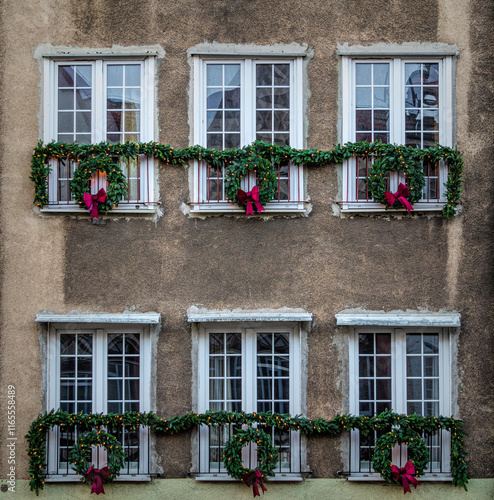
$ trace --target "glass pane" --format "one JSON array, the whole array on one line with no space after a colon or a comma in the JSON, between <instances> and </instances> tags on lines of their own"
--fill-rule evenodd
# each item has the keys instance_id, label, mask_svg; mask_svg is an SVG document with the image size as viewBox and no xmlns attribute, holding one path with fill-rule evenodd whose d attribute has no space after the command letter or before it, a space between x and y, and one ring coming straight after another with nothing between
<instances>
[{"instance_id":1,"label":"glass pane","mask_svg":"<svg viewBox=\"0 0 494 500\"><path fill-rule=\"evenodd\" d=\"M434 147L437 142L439 142L439 134L430 134L424 133L423 136L423 147L425 148L430 147Z\"/></svg>"},{"instance_id":2,"label":"glass pane","mask_svg":"<svg viewBox=\"0 0 494 500\"><path fill-rule=\"evenodd\" d=\"M112 111L114 112L107 112L107 131L110 132L118 132L122 131L122 112L118 111L119 112Z\"/></svg>"},{"instance_id":3,"label":"glass pane","mask_svg":"<svg viewBox=\"0 0 494 500\"><path fill-rule=\"evenodd\" d=\"M58 66L58 87L74 87L74 68L71 66Z\"/></svg>"},{"instance_id":4,"label":"glass pane","mask_svg":"<svg viewBox=\"0 0 494 500\"><path fill-rule=\"evenodd\" d=\"M123 335L121 334L111 334L109 335L108 336L108 354L122 354L123 352Z\"/></svg>"},{"instance_id":5,"label":"glass pane","mask_svg":"<svg viewBox=\"0 0 494 500\"><path fill-rule=\"evenodd\" d=\"M290 141L290 134L288 133L282 134L284 133L276 133L278 134L274 134L274 144L282 146L289 145Z\"/></svg>"},{"instance_id":6,"label":"glass pane","mask_svg":"<svg viewBox=\"0 0 494 500\"><path fill-rule=\"evenodd\" d=\"M439 82L438 64L437 63L433 63L431 64L423 64L423 83L426 84L432 84L437 85Z\"/></svg>"},{"instance_id":7,"label":"glass pane","mask_svg":"<svg viewBox=\"0 0 494 500\"><path fill-rule=\"evenodd\" d=\"M380 141L383 143L389 143L389 134L380 134L376 133L374 136L374 140L376 141Z\"/></svg>"},{"instance_id":8,"label":"glass pane","mask_svg":"<svg viewBox=\"0 0 494 500\"><path fill-rule=\"evenodd\" d=\"M360 356L359 359L359 376L362 377L373 377L374 375L374 357L370 356Z\"/></svg>"},{"instance_id":9,"label":"glass pane","mask_svg":"<svg viewBox=\"0 0 494 500\"><path fill-rule=\"evenodd\" d=\"M389 111L385 110L378 110L374 111L374 130L389 130Z\"/></svg>"},{"instance_id":10,"label":"glass pane","mask_svg":"<svg viewBox=\"0 0 494 500\"><path fill-rule=\"evenodd\" d=\"M439 376L439 358L436 356L424 356L424 376L428 376L437 377Z\"/></svg>"},{"instance_id":11,"label":"glass pane","mask_svg":"<svg viewBox=\"0 0 494 500\"><path fill-rule=\"evenodd\" d=\"M289 88L274 88L274 108L280 108L289 109L290 105L290 92Z\"/></svg>"},{"instance_id":12,"label":"glass pane","mask_svg":"<svg viewBox=\"0 0 494 500\"><path fill-rule=\"evenodd\" d=\"M92 403L90 402L78 402L76 405L76 412L81 412L87 414L89 414L92 410Z\"/></svg>"},{"instance_id":13,"label":"glass pane","mask_svg":"<svg viewBox=\"0 0 494 500\"><path fill-rule=\"evenodd\" d=\"M439 111L431 109L423 109L423 130L439 130Z\"/></svg>"},{"instance_id":14,"label":"glass pane","mask_svg":"<svg viewBox=\"0 0 494 500\"><path fill-rule=\"evenodd\" d=\"M380 402L376 402L376 413L381 413L387 410L389 410L393 409L393 407L391 403L391 401L384 401Z\"/></svg>"},{"instance_id":15,"label":"glass pane","mask_svg":"<svg viewBox=\"0 0 494 500\"><path fill-rule=\"evenodd\" d=\"M264 412L273 411L273 406L271 402L262 402L258 401L257 406L257 411L260 412Z\"/></svg>"},{"instance_id":16,"label":"glass pane","mask_svg":"<svg viewBox=\"0 0 494 500\"><path fill-rule=\"evenodd\" d=\"M90 89L82 89L76 91L76 108L79 109L85 109L90 110L91 108L91 96L92 94Z\"/></svg>"},{"instance_id":17,"label":"glass pane","mask_svg":"<svg viewBox=\"0 0 494 500\"><path fill-rule=\"evenodd\" d=\"M285 376L289 376L289 357L275 356L274 361L274 376L276 377Z\"/></svg>"},{"instance_id":18,"label":"glass pane","mask_svg":"<svg viewBox=\"0 0 494 500\"><path fill-rule=\"evenodd\" d=\"M227 379L226 382L226 391L227 389L226 399L235 400L241 399L242 397L241 386L242 382L241 379Z\"/></svg>"},{"instance_id":19,"label":"glass pane","mask_svg":"<svg viewBox=\"0 0 494 500\"><path fill-rule=\"evenodd\" d=\"M126 132L130 132L139 131L140 129L140 112L136 111L127 111L125 114L125 130Z\"/></svg>"},{"instance_id":20,"label":"glass pane","mask_svg":"<svg viewBox=\"0 0 494 500\"><path fill-rule=\"evenodd\" d=\"M407 382L407 399L410 400L421 400L422 398L422 379L408 379Z\"/></svg>"},{"instance_id":21,"label":"glass pane","mask_svg":"<svg viewBox=\"0 0 494 500\"><path fill-rule=\"evenodd\" d=\"M379 354L390 354L391 352L391 335L387 334L376 334L376 353Z\"/></svg>"},{"instance_id":22,"label":"glass pane","mask_svg":"<svg viewBox=\"0 0 494 500\"><path fill-rule=\"evenodd\" d=\"M407 376L410 377L420 377L422 376L421 367L421 357L419 356L407 356Z\"/></svg>"},{"instance_id":23,"label":"glass pane","mask_svg":"<svg viewBox=\"0 0 494 500\"><path fill-rule=\"evenodd\" d=\"M236 64L235 65L231 64L224 65L225 71L225 86L240 86L240 65Z\"/></svg>"},{"instance_id":24,"label":"glass pane","mask_svg":"<svg viewBox=\"0 0 494 500\"><path fill-rule=\"evenodd\" d=\"M256 108L272 108L272 88L256 88Z\"/></svg>"},{"instance_id":25,"label":"glass pane","mask_svg":"<svg viewBox=\"0 0 494 500\"><path fill-rule=\"evenodd\" d=\"M268 86L272 85L272 65L268 64L256 64L256 86Z\"/></svg>"},{"instance_id":26,"label":"glass pane","mask_svg":"<svg viewBox=\"0 0 494 500\"><path fill-rule=\"evenodd\" d=\"M81 381L77 381L77 397L78 401L91 401L92 399L92 381L86 380L88 381L85 380Z\"/></svg>"},{"instance_id":27,"label":"glass pane","mask_svg":"<svg viewBox=\"0 0 494 500\"><path fill-rule=\"evenodd\" d=\"M423 101L424 107L430 107L437 108L439 105L439 101L438 88L436 87L424 87L423 92Z\"/></svg>"},{"instance_id":28,"label":"glass pane","mask_svg":"<svg viewBox=\"0 0 494 500\"><path fill-rule=\"evenodd\" d=\"M391 377L391 357L389 356L377 356L376 359L376 376L379 377Z\"/></svg>"},{"instance_id":29,"label":"glass pane","mask_svg":"<svg viewBox=\"0 0 494 500\"><path fill-rule=\"evenodd\" d=\"M389 88L385 87L375 87L374 90L374 101L373 103L374 107L381 108L389 108Z\"/></svg>"},{"instance_id":30,"label":"glass pane","mask_svg":"<svg viewBox=\"0 0 494 500\"><path fill-rule=\"evenodd\" d=\"M406 339L406 348L407 354L421 354L421 335L419 334L407 334Z\"/></svg>"},{"instance_id":31,"label":"glass pane","mask_svg":"<svg viewBox=\"0 0 494 500\"><path fill-rule=\"evenodd\" d=\"M391 380L389 379L376 379L376 399L379 400L390 400L391 398Z\"/></svg>"},{"instance_id":32,"label":"glass pane","mask_svg":"<svg viewBox=\"0 0 494 500\"><path fill-rule=\"evenodd\" d=\"M427 415L435 416L439 415L439 402L425 402L424 407L424 414Z\"/></svg>"},{"instance_id":33,"label":"glass pane","mask_svg":"<svg viewBox=\"0 0 494 500\"><path fill-rule=\"evenodd\" d=\"M114 379L109 379L108 382L108 399L111 400L122 400L123 398L122 385L122 380Z\"/></svg>"},{"instance_id":34,"label":"glass pane","mask_svg":"<svg viewBox=\"0 0 494 500\"><path fill-rule=\"evenodd\" d=\"M373 407L373 403L367 402L363 403L359 403L359 414L369 416L373 415L374 411Z\"/></svg>"},{"instance_id":35,"label":"glass pane","mask_svg":"<svg viewBox=\"0 0 494 500\"><path fill-rule=\"evenodd\" d=\"M125 92L125 108L128 109L140 109L140 89L126 89Z\"/></svg>"},{"instance_id":36,"label":"glass pane","mask_svg":"<svg viewBox=\"0 0 494 500\"><path fill-rule=\"evenodd\" d=\"M71 88L66 90L58 90L58 110L74 110L74 92Z\"/></svg>"},{"instance_id":37,"label":"glass pane","mask_svg":"<svg viewBox=\"0 0 494 500\"><path fill-rule=\"evenodd\" d=\"M415 108L420 108L422 99L421 98L421 88L419 87L407 87L406 90L405 105L408 109L410 107Z\"/></svg>"},{"instance_id":38,"label":"glass pane","mask_svg":"<svg viewBox=\"0 0 494 500\"><path fill-rule=\"evenodd\" d=\"M264 376L267 377L271 377L272 375L272 356L257 356L257 376L260 377Z\"/></svg>"},{"instance_id":39,"label":"glass pane","mask_svg":"<svg viewBox=\"0 0 494 500\"><path fill-rule=\"evenodd\" d=\"M363 87L356 87L356 108L371 108L372 100L371 88Z\"/></svg>"},{"instance_id":40,"label":"glass pane","mask_svg":"<svg viewBox=\"0 0 494 500\"><path fill-rule=\"evenodd\" d=\"M424 350L423 352L427 354L428 353L432 353L437 354L439 349L438 348L438 335L436 334L434 335L423 335Z\"/></svg>"},{"instance_id":41,"label":"glass pane","mask_svg":"<svg viewBox=\"0 0 494 500\"><path fill-rule=\"evenodd\" d=\"M210 393L209 398L212 400L224 399L224 380L222 379L210 379L209 388L210 386Z\"/></svg>"},{"instance_id":42,"label":"glass pane","mask_svg":"<svg viewBox=\"0 0 494 500\"><path fill-rule=\"evenodd\" d=\"M285 414L290 413L290 407L289 402L275 402L274 405L274 412L282 414Z\"/></svg>"},{"instance_id":43,"label":"glass pane","mask_svg":"<svg viewBox=\"0 0 494 500\"><path fill-rule=\"evenodd\" d=\"M207 86L223 86L223 65L217 64L207 64Z\"/></svg>"},{"instance_id":44,"label":"glass pane","mask_svg":"<svg viewBox=\"0 0 494 500\"><path fill-rule=\"evenodd\" d=\"M226 111L225 114L225 131L240 131L240 111Z\"/></svg>"},{"instance_id":45,"label":"glass pane","mask_svg":"<svg viewBox=\"0 0 494 500\"><path fill-rule=\"evenodd\" d=\"M274 85L287 86L289 85L289 78L290 64L274 64Z\"/></svg>"},{"instance_id":46,"label":"glass pane","mask_svg":"<svg viewBox=\"0 0 494 500\"><path fill-rule=\"evenodd\" d=\"M107 407L108 414L109 413L121 413L122 411L122 403L114 402L108 402Z\"/></svg>"},{"instance_id":47,"label":"glass pane","mask_svg":"<svg viewBox=\"0 0 494 500\"><path fill-rule=\"evenodd\" d=\"M272 122L272 112L270 111L257 111L256 114L256 130L259 131L271 131L273 123Z\"/></svg>"},{"instance_id":48,"label":"glass pane","mask_svg":"<svg viewBox=\"0 0 494 500\"><path fill-rule=\"evenodd\" d=\"M272 399L272 379L262 379L258 378L257 381L257 399L259 400Z\"/></svg>"},{"instance_id":49,"label":"glass pane","mask_svg":"<svg viewBox=\"0 0 494 500\"><path fill-rule=\"evenodd\" d=\"M141 66L139 65L125 65L125 86L140 86Z\"/></svg>"},{"instance_id":50,"label":"glass pane","mask_svg":"<svg viewBox=\"0 0 494 500\"><path fill-rule=\"evenodd\" d=\"M76 86L80 88L91 88L91 83L92 67L88 65L87 66L81 65L75 67L76 71Z\"/></svg>"},{"instance_id":51,"label":"glass pane","mask_svg":"<svg viewBox=\"0 0 494 500\"><path fill-rule=\"evenodd\" d=\"M76 336L71 334L63 334L61 335L60 336L60 354L63 355L75 354Z\"/></svg>"},{"instance_id":52,"label":"glass pane","mask_svg":"<svg viewBox=\"0 0 494 500\"><path fill-rule=\"evenodd\" d=\"M128 354L139 354L139 334L127 334L125 337L125 353Z\"/></svg>"},{"instance_id":53,"label":"glass pane","mask_svg":"<svg viewBox=\"0 0 494 500\"><path fill-rule=\"evenodd\" d=\"M108 377L122 377L123 375L123 369L122 365L123 359L122 357L109 357L108 360Z\"/></svg>"},{"instance_id":54,"label":"glass pane","mask_svg":"<svg viewBox=\"0 0 494 500\"><path fill-rule=\"evenodd\" d=\"M222 356L213 356L215 357L210 357L209 364L209 373L210 377L222 377L225 375L224 370L224 357Z\"/></svg>"},{"instance_id":55,"label":"glass pane","mask_svg":"<svg viewBox=\"0 0 494 500\"><path fill-rule=\"evenodd\" d=\"M424 379L425 398L423 399L430 400L438 400L439 398L439 380L437 379L426 379L425 381Z\"/></svg>"},{"instance_id":56,"label":"glass pane","mask_svg":"<svg viewBox=\"0 0 494 500\"><path fill-rule=\"evenodd\" d=\"M73 380L61 380L60 385L60 398L62 401L67 400L74 400L75 398L75 381Z\"/></svg>"},{"instance_id":57,"label":"glass pane","mask_svg":"<svg viewBox=\"0 0 494 500\"><path fill-rule=\"evenodd\" d=\"M357 63L356 66L356 85L371 85L372 82L371 77L371 64L365 63Z\"/></svg>"},{"instance_id":58,"label":"glass pane","mask_svg":"<svg viewBox=\"0 0 494 500\"><path fill-rule=\"evenodd\" d=\"M408 402L407 405L407 414L414 414L412 413L422 414L422 403L420 402Z\"/></svg>"},{"instance_id":59,"label":"glass pane","mask_svg":"<svg viewBox=\"0 0 494 500\"><path fill-rule=\"evenodd\" d=\"M224 353L224 334L220 333L210 333L209 336L209 344L210 348L209 350L210 354L215 354Z\"/></svg>"},{"instance_id":60,"label":"glass pane","mask_svg":"<svg viewBox=\"0 0 494 500\"><path fill-rule=\"evenodd\" d=\"M274 334L274 353L277 354L288 354L289 352L289 335L285 333L276 333L278 334Z\"/></svg>"},{"instance_id":61,"label":"glass pane","mask_svg":"<svg viewBox=\"0 0 494 500\"><path fill-rule=\"evenodd\" d=\"M75 358L73 357L61 357L60 360L60 376L63 377L74 377L75 375Z\"/></svg>"},{"instance_id":62,"label":"glass pane","mask_svg":"<svg viewBox=\"0 0 494 500\"><path fill-rule=\"evenodd\" d=\"M107 86L123 86L123 65L107 65Z\"/></svg>"},{"instance_id":63,"label":"glass pane","mask_svg":"<svg viewBox=\"0 0 494 500\"><path fill-rule=\"evenodd\" d=\"M230 333L226 335L226 353L229 354L237 354L241 353L241 334L239 333Z\"/></svg>"},{"instance_id":64,"label":"glass pane","mask_svg":"<svg viewBox=\"0 0 494 500\"><path fill-rule=\"evenodd\" d=\"M406 130L421 130L421 112L418 110L407 110L405 113L405 124Z\"/></svg>"},{"instance_id":65,"label":"glass pane","mask_svg":"<svg viewBox=\"0 0 494 500\"><path fill-rule=\"evenodd\" d=\"M283 399L288 400L289 398L289 379L288 379L282 378L284 379L275 379L274 382L274 398L277 399Z\"/></svg>"},{"instance_id":66,"label":"glass pane","mask_svg":"<svg viewBox=\"0 0 494 500\"><path fill-rule=\"evenodd\" d=\"M257 352L258 354L267 353L272 353L272 334L268 333L259 333L257 336Z\"/></svg>"},{"instance_id":67,"label":"glass pane","mask_svg":"<svg viewBox=\"0 0 494 500\"><path fill-rule=\"evenodd\" d=\"M107 109L123 109L123 89L119 88L113 89L108 89L107 94Z\"/></svg>"},{"instance_id":68,"label":"glass pane","mask_svg":"<svg viewBox=\"0 0 494 500\"><path fill-rule=\"evenodd\" d=\"M77 376L79 377L88 378L92 377L92 357L78 357L77 360Z\"/></svg>"},{"instance_id":69,"label":"glass pane","mask_svg":"<svg viewBox=\"0 0 494 500\"><path fill-rule=\"evenodd\" d=\"M140 371L140 366L139 357L137 356L128 356L125 360L125 376L128 377L139 377Z\"/></svg>"},{"instance_id":70,"label":"glass pane","mask_svg":"<svg viewBox=\"0 0 494 500\"><path fill-rule=\"evenodd\" d=\"M359 141L363 141L372 142L372 134L370 133L357 133L356 136L356 140Z\"/></svg>"},{"instance_id":71,"label":"glass pane","mask_svg":"<svg viewBox=\"0 0 494 500\"><path fill-rule=\"evenodd\" d=\"M208 132L207 137L207 147L209 148L222 149L223 147L223 135L221 134L209 134Z\"/></svg>"},{"instance_id":72,"label":"glass pane","mask_svg":"<svg viewBox=\"0 0 494 500\"><path fill-rule=\"evenodd\" d=\"M91 132L91 113L89 112L77 112L76 115L76 132L81 133L86 133Z\"/></svg>"},{"instance_id":73,"label":"glass pane","mask_svg":"<svg viewBox=\"0 0 494 500\"><path fill-rule=\"evenodd\" d=\"M75 131L74 130L74 120L73 113L71 112L59 112L58 115L58 132L63 132L67 133Z\"/></svg>"},{"instance_id":74,"label":"glass pane","mask_svg":"<svg viewBox=\"0 0 494 500\"><path fill-rule=\"evenodd\" d=\"M139 398L139 382L141 381L134 379L128 379L126 380L125 381L125 399L128 400L138 400Z\"/></svg>"},{"instance_id":75,"label":"glass pane","mask_svg":"<svg viewBox=\"0 0 494 500\"><path fill-rule=\"evenodd\" d=\"M385 63L379 64L373 64L374 76L374 85L389 85L389 64Z\"/></svg>"},{"instance_id":76,"label":"glass pane","mask_svg":"<svg viewBox=\"0 0 494 500\"><path fill-rule=\"evenodd\" d=\"M414 63L406 63L405 66L405 84L408 85L420 84L421 82L420 68L420 64Z\"/></svg>"},{"instance_id":77,"label":"glass pane","mask_svg":"<svg viewBox=\"0 0 494 500\"><path fill-rule=\"evenodd\" d=\"M372 334L360 334L359 337L359 354L373 354L374 352L374 341L373 343L374 335Z\"/></svg>"},{"instance_id":78,"label":"glass pane","mask_svg":"<svg viewBox=\"0 0 494 500\"><path fill-rule=\"evenodd\" d=\"M356 110L356 129L363 131L372 131L372 110Z\"/></svg>"},{"instance_id":79,"label":"glass pane","mask_svg":"<svg viewBox=\"0 0 494 500\"><path fill-rule=\"evenodd\" d=\"M229 133L225 134L225 148L231 148L240 147L240 134L235 133L235 134L230 133L228 134Z\"/></svg>"},{"instance_id":80,"label":"glass pane","mask_svg":"<svg viewBox=\"0 0 494 500\"><path fill-rule=\"evenodd\" d=\"M290 121L290 115L289 111L274 111L274 130L279 131L289 131Z\"/></svg>"},{"instance_id":81,"label":"glass pane","mask_svg":"<svg viewBox=\"0 0 494 500\"><path fill-rule=\"evenodd\" d=\"M226 376L239 377L241 377L242 372L241 368L241 356L228 356L227 358L227 362L226 367L227 371Z\"/></svg>"},{"instance_id":82,"label":"glass pane","mask_svg":"<svg viewBox=\"0 0 494 500\"><path fill-rule=\"evenodd\" d=\"M230 109L240 108L240 91L239 87L234 89L225 89L225 108Z\"/></svg>"},{"instance_id":83,"label":"glass pane","mask_svg":"<svg viewBox=\"0 0 494 500\"><path fill-rule=\"evenodd\" d=\"M359 400L374 400L374 381L372 380L362 379L363 380L359 380Z\"/></svg>"}]
</instances>

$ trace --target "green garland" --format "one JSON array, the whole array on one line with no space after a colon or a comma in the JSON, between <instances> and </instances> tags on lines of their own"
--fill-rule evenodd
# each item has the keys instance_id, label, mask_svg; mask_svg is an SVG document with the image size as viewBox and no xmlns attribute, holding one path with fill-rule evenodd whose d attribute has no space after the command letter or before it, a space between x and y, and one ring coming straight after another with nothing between
<instances>
[{"instance_id":1,"label":"green garland","mask_svg":"<svg viewBox=\"0 0 494 500\"><path fill-rule=\"evenodd\" d=\"M386 205L385 194L388 191L387 186L387 175L393 170L403 173L408 181L407 184L410 194L408 198L411 205L419 201L422 195L422 190L425 185L425 178L421 161L413 162L406 162L402 160L402 156L398 147L394 157L387 156L377 159L369 169L369 174L367 178L367 183L369 195L377 202Z\"/></svg>"},{"instance_id":2,"label":"green garland","mask_svg":"<svg viewBox=\"0 0 494 500\"><path fill-rule=\"evenodd\" d=\"M251 413L219 411L209 411L203 414L191 413L167 419L159 417L154 413L127 412L120 414L71 414L61 410L53 411L39 415L31 425L27 435L30 464L29 470L31 490L37 492L44 487L43 468L46 463L46 434L54 426L77 426L81 432L106 428L109 432L122 427L128 430L135 430L140 426L145 426L158 435L170 435L188 431L193 428L202 425L232 425L237 426L258 424L277 429L298 431L306 435L336 437L345 431L356 429L364 436L372 432L389 432L394 429L409 429L414 432L430 434L441 428L451 432L451 465L452 481L455 486L462 485L465 489L468 482L467 466L465 460L463 422L452 417L425 417L417 414L405 415L387 411L373 417L342 414L327 420L322 418L310 419L306 417L272 413Z\"/></svg>"},{"instance_id":3,"label":"green garland","mask_svg":"<svg viewBox=\"0 0 494 500\"><path fill-rule=\"evenodd\" d=\"M100 429L99 431L93 430L88 432L80 437L70 453L70 460L73 464L72 467L78 474L83 476L84 482L91 463L91 445L104 446L107 451L107 459L109 471L109 475L106 482L111 482L120 474L120 470L124 467L126 456L122 444L118 441L116 437Z\"/></svg>"},{"instance_id":4,"label":"green garland","mask_svg":"<svg viewBox=\"0 0 494 500\"><path fill-rule=\"evenodd\" d=\"M395 429L384 434L376 441L372 461L373 469L381 474L382 478L389 482L395 481L391 473L391 455L393 447L397 444L404 444L408 446L409 459L414 466L416 476L422 475L429 462L429 453L425 442L418 432L409 428L403 429Z\"/></svg>"},{"instance_id":5,"label":"green garland","mask_svg":"<svg viewBox=\"0 0 494 500\"><path fill-rule=\"evenodd\" d=\"M324 151L317 149L298 149L256 141L249 146L222 151L195 146L177 149L156 142L115 144L104 142L93 145L66 144L55 142L44 145L40 142L33 152L30 177L35 186L35 196L34 201L40 208L48 203L47 186L47 176L50 170L49 157L64 158L80 162L71 185L80 203L82 194L87 189L87 182L93 169L103 169L108 172L116 173L115 178L108 179L109 188L112 192L111 200L105 206L105 210L111 210L125 193L125 185L120 175L119 162L121 158L135 158L141 154L174 165L183 165L191 160L203 160L215 167L226 167L227 177L225 183L227 197L232 203L236 202L236 192L240 185L240 180L250 171L255 171L258 178L261 202L264 204L273 198L276 190L276 179L275 165L302 164L308 167L321 167L329 164L340 163L353 157L367 158L375 156L386 159L387 168L398 170L418 166L423 161L430 161L434 163L445 161L449 169L448 178L445 184L447 201L442 210L443 215L447 218L452 218L456 212L455 206L459 204L463 177L463 160L457 150L438 145L431 148L421 149L378 142L370 143L364 141L335 146L332 150Z\"/></svg>"},{"instance_id":6,"label":"green garland","mask_svg":"<svg viewBox=\"0 0 494 500\"><path fill-rule=\"evenodd\" d=\"M263 476L274 476L274 471L276 467L278 456L277 449L273 447L270 436L264 430L257 428L248 427L247 429L237 431L226 443L223 452L223 459L224 465L229 475L234 478L239 479L246 473L252 472L252 470L247 468L243 465L241 456L243 447L250 442L257 442L257 457L260 464L259 469Z\"/></svg>"}]
</instances>

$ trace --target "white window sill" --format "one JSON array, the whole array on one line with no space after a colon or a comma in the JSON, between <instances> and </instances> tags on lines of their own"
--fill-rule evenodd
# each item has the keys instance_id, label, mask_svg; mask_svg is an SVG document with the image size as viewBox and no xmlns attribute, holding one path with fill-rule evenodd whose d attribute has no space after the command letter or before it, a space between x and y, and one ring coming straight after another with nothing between
<instances>
[{"instance_id":1,"label":"white window sill","mask_svg":"<svg viewBox=\"0 0 494 500\"><path fill-rule=\"evenodd\" d=\"M48 475L44 477L45 483L69 483L67 482L76 483L81 482L82 476L75 474L58 474L54 475ZM150 482L152 479L151 475L141 474L124 474L126 475L121 475L114 480L120 482Z\"/></svg>"},{"instance_id":2,"label":"white window sill","mask_svg":"<svg viewBox=\"0 0 494 500\"><path fill-rule=\"evenodd\" d=\"M341 213L377 213L398 214L400 215L407 214L406 208L398 209L387 208L381 204L372 202L338 202L341 208ZM418 202L413 205L413 212L441 212L445 202L438 203Z\"/></svg>"},{"instance_id":3,"label":"white window sill","mask_svg":"<svg viewBox=\"0 0 494 500\"><path fill-rule=\"evenodd\" d=\"M347 481L358 482L373 482L375 481L380 482L384 481L378 473L374 473L363 473L353 474L347 477ZM418 478L419 482L451 482L453 478L450 473L428 473Z\"/></svg>"},{"instance_id":4,"label":"white window sill","mask_svg":"<svg viewBox=\"0 0 494 500\"><path fill-rule=\"evenodd\" d=\"M220 473L218 474L202 474L195 477L195 481L208 482L237 482L238 480L232 477L225 473ZM303 481L303 476L299 473L279 473L272 477L266 478L266 482L299 482Z\"/></svg>"},{"instance_id":5,"label":"white window sill","mask_svg":"<svg viewBox=\"0 0 494 500\"><path fill-rule=\"evenodd\" d=\"M140 205L140 204L124 206L120 206L115 208L104 216L110 217L114 215L125 214L155 214L159 204L154 203L149 205ZM71 205L58 205L54 206L46 206L39 210L43 214L55 215L62 214L72 214L85 215L89 216L90 214L89 210L85 210L77 206Z\"/></svg>"},{"instance_id":6,"label":"white window sill","mask_svg":"<svg viewBox=\"0 0 494 500\"><path fill-rule=\"evenodd\" d=\"M191 208L191 214L203 214L201 213L217 214L221 213L226 214L245 214L245 210L235 205L225 202L196 203L192 203L189 204ZM279 203L267 203L265 206L265 211L259 215L263 215L289 213L304 213L308 211L303 202L283 203ZM254 207L254 215L258 216L257 210Z\"/></svg>"}]
</instances>

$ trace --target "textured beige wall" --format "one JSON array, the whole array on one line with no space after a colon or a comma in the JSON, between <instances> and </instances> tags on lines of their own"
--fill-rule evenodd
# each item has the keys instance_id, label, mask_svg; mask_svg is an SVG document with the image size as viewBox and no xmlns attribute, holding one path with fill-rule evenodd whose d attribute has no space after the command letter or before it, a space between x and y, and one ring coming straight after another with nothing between
<instances>
[{"instance_id":1,"label":"textured beige wall","mask_svg":"<svg viewBox=\"0 0 494 500\"><path fill-rule=\"evenodd\" d=\"M111 0L4 0L2 22L2 82L0 95L2 276L1 389L4 396L7 384L14 383L17 389L18 435L22 437L41 408L41 362L34 316L43 309L63 314L71 310L121 312L127 307L162 313L164 320L158 348L157 411L167 417L192 410L191 331L184 318L188 307L201 304L208 308L303 307L314 314L315 325L308 338L307 415L329 417L342 408L346 378L345 341L335 330L334 314L346 308L458 310L463 317L459 354L459 415L466 420L471 474L478 477L491 476L493 441L492 418L492 252L492 112L492 3L479 0L281 1L212 0L180 2ZM309 217L262 220L226 217L193 219L181 214L180 204L188 199L188 169L160 166L160 191L165 215L156 222L139 219L107 219L105 226L91 226L87 218L41 217L32 207L33 190L29 177L31 152L39 137L40 71L33 50L42 43L79 47L101 47L160 44L167 52L158 72L160 141L180 148L189 144L189 68L186 49L204 41L241 44L304 43L315 52L308 68L308 146L328 148L337 143L338 93L338 62L334 52L338 43L444 42L460 46L456 81L458 146L465 156L464 213L450 222L440 218L333 217L332 210L338 183L335 166L309 169L307 189L314 206ZM192 460L188 435L159 440L158 452L167 477L184 477ZM318 476L332 477L342 464L335 440L311 439L309 465ZM0 476L5 477L5 455L0 453ZM19 457L19 472L27 469L27 458ZM101 281L102 286L86 286Z\"/></svg>"}]
</instances>

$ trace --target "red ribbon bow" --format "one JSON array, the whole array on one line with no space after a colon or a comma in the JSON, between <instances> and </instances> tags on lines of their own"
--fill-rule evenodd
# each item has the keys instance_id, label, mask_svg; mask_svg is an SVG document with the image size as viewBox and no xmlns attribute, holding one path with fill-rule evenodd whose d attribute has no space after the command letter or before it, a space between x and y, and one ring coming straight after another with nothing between
<instances>
[{"instance_id":1,"label":"red ribbon bow","mask_svg":"<svg viewBox=\"0 0 494 500\"><path fill-rule=\"evenodd\" d=\"M252 190L247 193L240 189L237 190L237 196L239 203L239 205L243 205L247 200L246 215L253 215L254 213L252 204L254 203L259 214L260 213L265 210L259 200L259 192L257 184Z\"/></svg>"},{"instance_id":2,"label":"red ribbon bow","mask_svg":"<svg viewBox=\"0 0 494 500\"><path fill-rule=\"evenodd\" d=\"M396 193L386 192L384 195L385 202L392 207L397 200L407 209L408 213L413 210L414 210L412 206L409 201L405 197L410 195L408 188L403 183L399 183L398 190Z\"/></svg>"},{"instance_id":3,"label":"red ribbon bow","mask_svg":"<svg viewBox=\"0 0 494 500\"><path fill-rule=\"evenodd\" d=\"M404 491L404 494L411 491L409 482L413 485L415 489L420 484L416 478L414 477L415 473L415 469L413 465L409 459L405 465L405 467L399 468L393 464L391 467L391 472L394 479L398 481L401 478L402 483Z\"/></svg>"},{"instance_id":4,"label":"red ribbon bow","mask_svg":"<svg viewBox=\"0 0 494 500\"><path fill-rule=\"evenodd\" d=\"M91 219L95 218L99 218L98 209L98 204L106 202L106 192L103 188L98 191L98 193L93 195L89 193L83 193L83 200L85 203L88 210L91 210Z\"/></svg>"},{"instance_id":5,"label":"red ribbon bow","mask_svg":"<svg viewBox=\"0 0 494 500\"><path fill-rule=\"evenodd\" d=\"M103 486L103 482L106 482L109 475L109 471L108 467L104 467L100 470L94 469L92 465L86 474L85 477L88 481L93 480L92 485L91 494L95 493L98 495L101 493L105 494Z\"/></svg>"},{"instance_id":6,"label":"red ribbon bow","mask_svg":"<svg viewBox=\"0 0 494 500\"><path fill-rule=\"evenodd\" d=\"M267 490L263 482L263 477L258 468L254 470L246 473L242 475L242 480L248 487L253 486L253 497L260 496L258 484L261 486L263 493Z\"/></svg>"}]
</instances>

